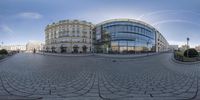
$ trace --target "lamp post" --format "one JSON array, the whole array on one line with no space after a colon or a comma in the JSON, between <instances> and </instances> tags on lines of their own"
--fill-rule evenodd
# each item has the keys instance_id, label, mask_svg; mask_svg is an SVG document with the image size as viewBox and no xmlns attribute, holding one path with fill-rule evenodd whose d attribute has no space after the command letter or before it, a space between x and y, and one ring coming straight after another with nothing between
<instances>
[{"instance_id":1,"label":"lamp post","mask_svg":"<svg viewBox=\"0 0 200 100\"><path fill-rule=\"evenodd\" d=\"M188 36L187 38L187 58L189 56L188 53L189 49L188 51L189 47L189 40L190 40Z\"/></svg>"},{"instance_id":2,"label":"lamp post","mask_svg":"<svg viewBox=\"0 0 200 100\"><path fill-rule=\"evenodd\" d=\"M73 52L72 41L72 36L70 36L70 40L71 50L71 54Z\"/></svg>"},{"instance_id":3,"label":"lamp post","mask_svg":"<svg viewBox=\"0 0 200 100\"><path fill-rule=\"evenodd\" d=\"M187 38L187 49L189 49L189 40L190 40L188 36Z\"/></svg>"}]
</instances>

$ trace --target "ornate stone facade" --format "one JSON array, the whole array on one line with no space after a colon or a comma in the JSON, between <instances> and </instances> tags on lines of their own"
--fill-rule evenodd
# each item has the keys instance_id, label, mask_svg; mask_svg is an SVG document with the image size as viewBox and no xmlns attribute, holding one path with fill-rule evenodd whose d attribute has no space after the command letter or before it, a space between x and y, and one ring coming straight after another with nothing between
<instances>
[{"instance_id":1,"label":"ornate stone facade","mask_svg":"<svg viewBox=\"0 0 200 100\"><path fill-rule=\"evenodd\" d=\"M52 23L51 25L47 25L46 29L45 30L45 39L46 51L53 52L70 53L85 53L92 52L93 50L92 42L93 34L92 30L94 27L94 25L89 22L76 20L62 20L56 23Z\"/></svg>"}]
</instances>

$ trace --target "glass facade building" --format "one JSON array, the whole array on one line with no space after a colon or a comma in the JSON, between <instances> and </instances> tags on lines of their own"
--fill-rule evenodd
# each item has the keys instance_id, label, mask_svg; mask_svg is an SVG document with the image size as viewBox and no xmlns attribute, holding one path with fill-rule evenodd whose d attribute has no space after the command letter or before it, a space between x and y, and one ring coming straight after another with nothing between
<instances>
[{"instance_id":1,"label":"glass facade building","mask_svg":"<svg viewBox=\"0 0 200 100\"><path fill-rule=\"evenodd\" d=\"M96 52L103 53L137 53L152 52L156 52L156 29L151 26L143 22L131 19L112 19L114 20L109 20L96 25L95 32L95 38L96 42L94 43L96 50Z\"/></svg>"}]
</instances>

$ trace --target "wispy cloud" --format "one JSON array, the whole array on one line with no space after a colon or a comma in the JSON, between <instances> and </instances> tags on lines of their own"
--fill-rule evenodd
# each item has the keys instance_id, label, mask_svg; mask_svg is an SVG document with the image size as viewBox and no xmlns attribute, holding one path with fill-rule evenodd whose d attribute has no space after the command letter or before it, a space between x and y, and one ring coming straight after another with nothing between
<instances>
[{"instance_id":1,"label":"wispy cloud","mask_svg":"<svg viewBox=\"0 0 200 100\"><path fill-rule=\"evenodd\" d=\"M43 17L40 13L34 12L23 12L18 14L17 13L18 17L29 19L41 19Z\"/></svg>"},{"instance_id":2,"label":"wispy cloud","mask_svg":"<svg viewBox=\"0 0 200 100\"><path fill-rule=\"evenodd\" d=\"M0 25L0 32L4 33L11 34L14 32L11 28L6 25Z\"/></svg>"},{"instance_id":3,"label":"wispy cloud","mask_svg":"<svg viewBox=\"0 0 200 100\"><path fill-rule=\"evenodd\" d=\"M155 22L151 25L156 26L157 26L157 25L165 23L169 23L173 22L174 24L174 22L185 23L194 24L192 25L200 26L200 24L198 24L194 22L185 20L176 19L173 19L169 20L164 20L156 22Z\"/></svg>"},{"instance_id":4,"label":"wispy cloud","mask_svg":"<svg viewBox=\"0 0 200 100\"><path fill-rule=\"evenodd\" d=\"M159 10L157 11L156 11L148 13L143 14L138 17L137 20L141 20L149 17L154 17L155 16L162 15L165 14L163 15L169 14L167 15L172 14L186 14L191 15L200 16L200 13L188 10Z\"/></svg>"},{"instance_id":5,"label":"wispy cloud","mask_svg":"<svg viewBox=\"0 0 200 100\"><path fill-rule=\"evenodd\" d=\"M3 40L4 42L7 41L13 41L14 38L15 40L15 35L13 30L8 26L4 24L0 24L0 39L1 43Z\"/></svg>"}]
</instances>

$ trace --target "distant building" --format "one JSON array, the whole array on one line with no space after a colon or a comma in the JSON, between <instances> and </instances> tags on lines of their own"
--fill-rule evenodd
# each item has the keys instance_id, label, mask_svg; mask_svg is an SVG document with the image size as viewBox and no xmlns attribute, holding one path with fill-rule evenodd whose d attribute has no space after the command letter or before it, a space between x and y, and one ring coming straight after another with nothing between
<instances>
[{"instance_id":1,"label":"distant building","mask_svg":"<svg viewBox=\"0 0 200 100\"><path fill-rule=\"evenodd\" d=\"M169 50L174 51L174 50L178 50L178 45L169 45Z\"/></svg>"},{"instance_id":2,"label":"distant building","mask_svg":"<svg viewBox=\"0 0 200 100\"><path fill-rule=\"evenodd\" d=\"M200 45L198 46L196 46L195 48L199 53L200 51Z\"/></svg>"},{"instance_id":3,"label":"distant building","mask_svg":"<svg viewBox=\"0 0 200 100\"><path fill-rule=\"evenodd\" d=\"M156 52L162 52L169 51L169 44L167 40L165 38L158 30L154 29L156 32L156 41L155 39L156 43Z\"/></svg>"},{"instance_id":4,"label":"distant building","mask_svg":"<svg viewBox=\"0 0 200 100\"><path fill-rule=\"evenodd\" d=\"M179 50L183 51L188 49L189 48L191 47L189 46L185 44L186 45L182 45L179 49Z\"/></svg>"},{"instance_id":5,"label":"distant building","mask_svg":"<svg viewBox=\"0 0 200 100\"><path fill-rule=\"evenodd\" d=\"M24 45L5 45L0 47L2 48L0 49L5 49L9 51L25 51L26 50L26 46Z\"/></svg>"},{"instance_id":6,"label":"distant building","mask_svg":"<svg viewBox=\"0 0 200 100\"><path fill-rule=\"evenodd\" d=\"M29 41L26 45L26 51L32 52L33 50L34 52L34 49L38 51L40 51L44 49L44 43L39 41Z\"/></svg>"}]
</instances>

